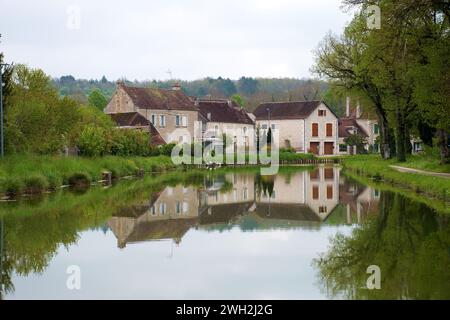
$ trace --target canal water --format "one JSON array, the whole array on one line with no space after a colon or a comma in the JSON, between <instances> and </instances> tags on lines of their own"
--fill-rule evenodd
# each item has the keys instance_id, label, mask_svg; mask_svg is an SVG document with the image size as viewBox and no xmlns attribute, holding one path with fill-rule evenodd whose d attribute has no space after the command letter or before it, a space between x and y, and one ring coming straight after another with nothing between
<instances>
[{"instance_id":1,"label":"canal water","mask_svg":"<svg viewBox=\"0 0 450 320\"><path fill-rule=\"evenodd\" d=\"M344 175L338 167L319 167L310 169L286 168L275 176L261 176L258 171L219 171L211 173L175 173L119 183L109 188L95 187L83 193L66 191L44 197L0 204L1 226L1 294L3 299L450 299L450 225L448 216L392 191L385 191L364 185ZM374 277L379 277L379 287Z\"/></svg>"}]
</instances>

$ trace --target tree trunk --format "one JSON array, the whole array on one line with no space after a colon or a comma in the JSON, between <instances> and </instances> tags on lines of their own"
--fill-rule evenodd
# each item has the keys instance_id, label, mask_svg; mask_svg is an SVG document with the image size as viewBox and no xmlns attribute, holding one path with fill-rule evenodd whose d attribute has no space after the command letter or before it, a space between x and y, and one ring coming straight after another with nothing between
<instances>
[{"instance_id":1,"label":"tree trunk","mask_svg":"<svg viewBox=\"0 0 450 320\"><path fill-rule=\"evenodd\" d=\"M378 117L380 130L380 149L381 155L383 159L389 159L392 157L391 150L391 146L392 136L388 123L386 116L382 108L383 107L377 106L376 111Z\"/></svg>"},{"instance_id":2,"label":"tree trunk","mask_svg":"<svg viewBox=\"0 0 450 320\"><path fill-rule=\"evenodd\" d=\"M405 139L405 124L403 115L401 111L397 107L396 116L396 146L397 160L400 162L405 162L406 160Z\"/></svg>"},{"instance_id":3,"label":"tree trunk","mask_svg":"<svg viewBox=\"0 0 450 320\"><path fill-rule=\"evenodd\" d=\"M441 164L445 164L450 163L450 151L448 146L449 142L448 139L448 135L446 131L442 129L437 130L438 138L438 143L440 151L441 163Z\"/></svg>"},{"instance_id":4,"label":"tree trunk","mask_svg":"<svg viewBox=\"0 0 450 320\"><path fill-rule=\"evenodd\" d=\"M411 141L410 128L409 124L405 124L404 128L405 128L404 138L405 150L406 154L412 155L412 146Z\"/></svg>"}]
</instances>

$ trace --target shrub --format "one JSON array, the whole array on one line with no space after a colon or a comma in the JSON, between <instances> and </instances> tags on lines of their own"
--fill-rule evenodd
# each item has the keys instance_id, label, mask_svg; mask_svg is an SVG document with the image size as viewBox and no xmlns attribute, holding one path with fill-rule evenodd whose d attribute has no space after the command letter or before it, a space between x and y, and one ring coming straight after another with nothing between
<instances>
[{"instance_id":1,"label":"shrub","mask_svg":"<svg viewBox=\"0 0 450 320\"><path fill-rule=\"evenodd\" d=\"M91 180L88 174L84 173L75 173L69 177L69 185L76 188L86 188L90 186L90 182Z\"/></svg>"},{"instance_id":2,"label":"shrub","mask_svg":"<svg viewBox=\"0 0 450 320\"><path fill-rule=\"evenodd\" d=\"M22 192L23 188L24 188L23 183L20 179L12 178L7 178L1 181L1 186L2 190L4 190L6 195L10 197L12 197L16 196Z\"/></svg>"},{"instance_id":3,"label":"shrub","mask_svg":"<svg viewBox=\"0 0 450 320\"><path fill-rule=\"evenodd\" d=\"M46 178L44 176L40 175L34 175L36 176L32 176L25 178L24 182L25 186L25 192L28 194L40 194L44 192L48 187L48 182Z\"/></svg>"},{"instance_id":4,"label":"shrub","mask_svg":"<svg viewBox=\"0 0 450 320\"><path fill-rule=\"evenodd\" d=\"M159 147L159 148L160 155L169 156L170 158L172 151L172 149L177 145L174 143L169 143L171 144L166 144Z\"/></svg>"},{"instance_id":5,"label":"shrub","mask_svg":"<svg viewBox=\"0 0 450 320\"><path fill-rule=\"evenodd\" d=\"M87 156L99 156L108 153L107 146L106 132L103 128L92 125L87 125L83 127L83 128L78 139L78 143L77 144L81 154Z\"/></svg>"}]
</instances>

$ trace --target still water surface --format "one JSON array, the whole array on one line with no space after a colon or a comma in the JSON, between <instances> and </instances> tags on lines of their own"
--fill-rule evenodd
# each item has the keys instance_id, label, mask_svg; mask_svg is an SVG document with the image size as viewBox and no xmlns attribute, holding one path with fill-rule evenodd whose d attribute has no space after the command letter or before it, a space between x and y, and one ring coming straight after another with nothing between
<instances>
[{"instance_id":1,"label":"still water surface","mask_svg":"<svg viewBox=\"0 0 450 320\"><path fill-rule=\"evenodd\" d=\"M118 184L108 189L96 188L83 194L63 193L40 200L1 204L0 208L3 212L1 250L2 297L6 299L331 299L376 299L380 298L397 299L409 298L446 299L450 298L450 230L448 218L419 203L390 192L385 192L362 185L343 175L338 167L320 167L313 170L291 169L270 177L262 177L256 172L203 173L184 178L178 173L167 179L160 177L141 180ZM371 265L378 265L382 273L381 290L366 289L367 269ZM67 269L71 266L79 267L81 289L69 290Z\"/></svg>"}]
</instances>

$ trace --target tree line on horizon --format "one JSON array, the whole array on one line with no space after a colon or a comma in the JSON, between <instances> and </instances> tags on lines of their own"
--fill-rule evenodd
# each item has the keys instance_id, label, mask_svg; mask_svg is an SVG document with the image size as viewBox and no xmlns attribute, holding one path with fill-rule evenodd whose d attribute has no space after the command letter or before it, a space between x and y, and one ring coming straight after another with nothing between
<instances>
[{"instance_id":1,"label":"tree line on horizon","mask_svg":"<svg viewBox=\"0 0 450 320\"><path fill-rule=\"evenodd\" d=\"M130 81L126 79L118 79L131 86L170 89L176 82L180 85L183 91L189 96L206 98L232 99L248 111L253 111L261 102L280 101L306 101L328 99L328 82L314 79L276 78L264 78L242 77L237 80L219 77L217 78L205 77L207 78L189 81L185 80L162 80ZM106 100L109 100L113 94L116 87L116 80L108 80L104 75L100 80L96 79L87 80L85 79L77 79L71 75L67 75L51 80L61 95L71 97L83 103L87 102L91 93L94 92L97 97L99 92ZM329 99L329 101L339 114L343 109L343 103L344 99L337 101Z\"/></svg>"}]
</instances>

